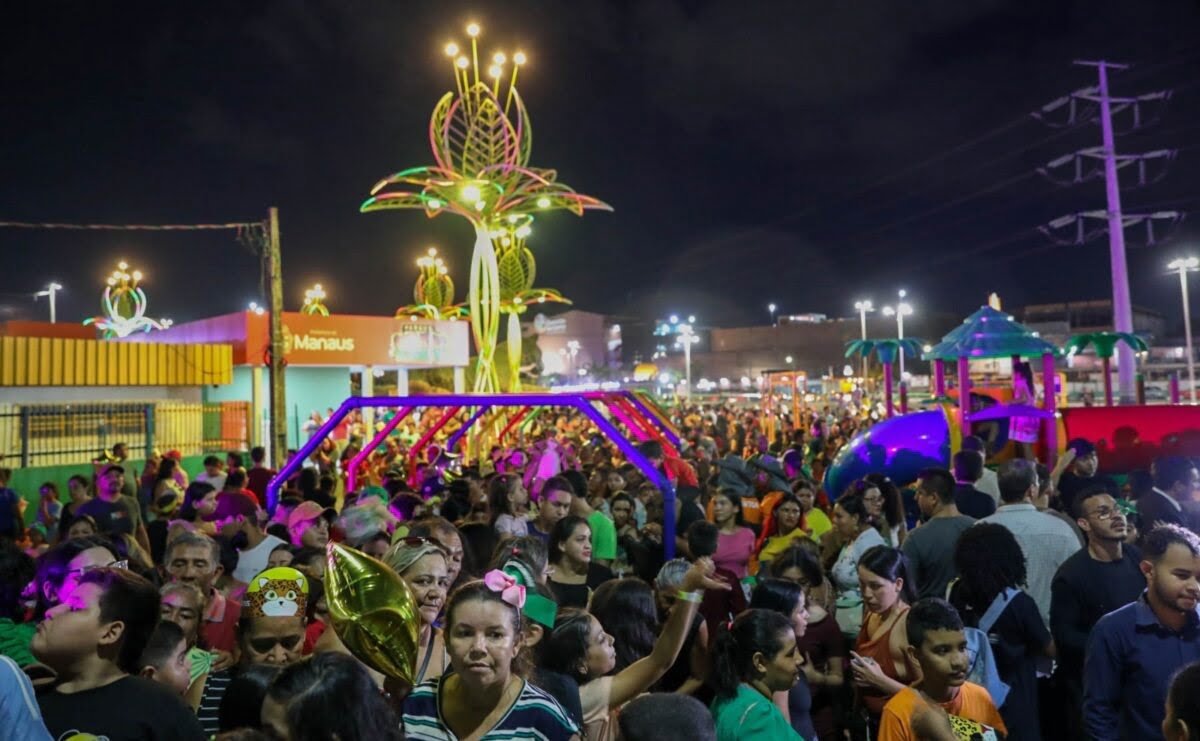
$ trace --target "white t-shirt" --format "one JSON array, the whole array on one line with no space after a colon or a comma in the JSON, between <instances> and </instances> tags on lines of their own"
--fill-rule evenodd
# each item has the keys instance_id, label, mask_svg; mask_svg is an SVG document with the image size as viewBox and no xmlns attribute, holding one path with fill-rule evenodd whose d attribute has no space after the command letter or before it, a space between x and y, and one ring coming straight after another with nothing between
<instances>
[{"instance_id":1,"label":"white t-shirt","mask_svg":"<svg viewBox=\"0 0 1200 741\"><path fill-rule=\"evenodd\" d=\"M523 537L528 535L528 521L523 517L517 517L510 514L502 514L497 517L495 524L495 529L499 535L504 536L509 535L517 537Z\"/></svg>"},{"instance_id":2,"label":"white t-shirt","mask_svg":"<svg viewBox=\"0 0 1200 741\"><path fill-rule=\"evenodd\" d=\"M220 473L210 476L206 472L202 472L196 476L195 481L210 484L218 491L223 490L227 477L227 473Z\"/></svg>"},{"instance_id":3,"label":"white t-shirt","mask_svg":"<svg viewBox=\"0 0 1200 741\"><path fill-rule=\"evenodd\" d=\"M264 540L253 548L239 552L238 564L233 573L233 578L242 583L248 583L256 575L267 568L268 560L271 552L279 545L287 545L284 541L272 535L266 535Z\"/></svg>"}]
</instances>

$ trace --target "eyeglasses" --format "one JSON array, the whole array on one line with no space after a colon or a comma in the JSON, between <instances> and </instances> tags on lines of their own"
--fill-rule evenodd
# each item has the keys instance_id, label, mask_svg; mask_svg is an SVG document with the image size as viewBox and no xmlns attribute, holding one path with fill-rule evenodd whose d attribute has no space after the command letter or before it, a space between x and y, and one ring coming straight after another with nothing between
<instances>
[{"instance_id":1,"label":"eyeglasses","mask_svg":"<svg viewBox=\"0 0 1200 741\"><path fill-rule=\"evenodd\" d=\"M128 560L121 560L102 565L88 565L80 567L76 569L71 569L66 572L68 574L77 574L81 576L86 573L97 570L107 568L119 570L128 570Z\"/></svg>"},{"instance_id":2,"label":"eyeglasses","mask_svg":"<svg viewBox=\"0 0 1200 741\"><path fill-rule=\"evenodd\" d=\"M867 503L877 503L883 501L883 496L872 496L864 497L863 501Z\"/></svg>"},{"instance_id":3,"label":"eyeglasses","mask_svg":"<svg viewBox=\"0 0 1200 741\"><path fill-rule=\"evenodd\" d=\"M283 647L287 651L291 651L295 649L299 643L303 640L304 636L300 634L280 636L269 636L248 639L249 646L257 653L262 654L268 653L278 645Z\"/></svg>"},{"instance_id":4,"label":"eyeglasses","mask_svg":"<svg viewBox=\"0 0 1200 741\"><path fill-rule=\"evenodd\" d=\"M1108 520L1117 515L1121 515L1123 514L1120 509L1113 508L1106 506L1101 506L1091 513L1089 514L1100 520Z\"/></svg>"},{"instance_id":5,"label":"eyeglasses","mask_svg":"<svg viewBox=\"0 0 1200 741\"><path fill-rule=\"evenodd\" d=\"M434 546L445 554L449 550L441 543L433 538L421 536L406 536L395 541L394 544L402 544L408 547L418 547L426 545Z\"/></svg>"}]
</instances>

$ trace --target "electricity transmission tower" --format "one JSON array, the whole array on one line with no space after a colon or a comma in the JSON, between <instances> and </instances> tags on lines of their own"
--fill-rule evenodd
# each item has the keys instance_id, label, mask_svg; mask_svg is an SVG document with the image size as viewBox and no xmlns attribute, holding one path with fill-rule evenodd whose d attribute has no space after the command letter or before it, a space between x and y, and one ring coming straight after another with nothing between
<instances>
[{"instance_id":1,"label":"electricity transmission tower","mask_svg":"<svg viewBox=\"0 0 1200 741\"><path fill-rule=\"evenodd\" d=\"M1121 212L1120 170L1132 168L1137 174L1136 187L1153 184L1165 175L1166 167L1175 156L1175 150L1160 150L1139 154L1117 154L1115 146L1114 115L1128 111L1132 117L1131 131L1155 123L1144 118L1143 109L1153 105L1161 107L1171 96L1171 91L1159 91L1134 97L1116 97L1110 94L1109 70L1125 70L1129 66L1101 61L1075 61L1077 65L1097 68L1098 84L1069 94L1043 107L1035 116L1049 125L1056 125L1048 119L1065 111L1067 119L1062 125L1073 126L1079 123L1099 122L1102 146L1086 148L1054 160L1038 171L1061 185L1072 185L1102 176L1106 185L1106 209L1080 212L1061 217L1040 228L1045 235L1062 244L1081 245L1107 232L1109 236L1114 331L1133 333L1132 313L1126 255L1125 229L1132 226L1145 226L1147 245L1162 241L1162 233L1181 221L1183 214L1173 211L1129 214ZM1133 403L1135 395L1135 361L1132 349L1122 343L1118 349L1119 396L1122 404ZM1055 175L1067 169L1068 177Z\"/></svg>"}]
</instances>

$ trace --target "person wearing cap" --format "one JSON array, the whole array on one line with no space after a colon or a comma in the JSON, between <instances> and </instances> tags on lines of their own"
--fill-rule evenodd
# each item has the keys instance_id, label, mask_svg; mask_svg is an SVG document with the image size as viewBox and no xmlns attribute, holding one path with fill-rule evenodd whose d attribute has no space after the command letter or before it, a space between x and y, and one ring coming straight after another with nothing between
<instances>
[{"instance_id":1,"label":"person wearing cap","mask_svg":"<svg viewBox=\"0 0 1200 741\"><path fill-rule=\"evenodd\" d=\"M136 499L137 494L135 482L137 477L137 473L128 462L129 457L126 443L122 442L118 442L112 446L111 453L108 457L110 461L127 468L127 475L122 485L121 493L126 496Z\"/></svg>"},{"instance_id":2,"label":"person wearing cap","mask_svg":"<svg viewBox=\"0 0 1200 741\"><path fill-rule=\"evenodd\" d=\"M288 515L287 526L293 545L299 547L311 547L324 549L329 540L329 525L337 514L333 508L325 508L313 501L303 501Z\"/></svg>"},{"instance_id":3,"label":"person wearing cap","mask_svg":"<svg viewBox=\"0 0 1200 741\"><path fill-rule=\"evenodd\" d=\"M1106 475L1098 473L1098 458L1095 445L1084 438L1074 438L1068 442L1066 450L1056 466L1055 471L1062 471L1056 485L1059 495L1061 509L1069 513L1074 511L1073 505L1075 496L1087 488L1097 485L1103 486L1115 500L1121 498L1121 492L1114 479Z\"/></svg>"},{"instance_id":4,"label":"person wearing cap","mask_svg":"<svg viewBox=\"0 0 1200 741\"><path fill-rule=\"evenodd\" d=\"M89 515L95 520L102 533L112 535L132 535L137 543L147 554L151 552L150 544L147 532L141 518L140 506L135 498L121 494L125 484L126 470L115 461L102 465L96 480L97 497L75 508L76 516Z\"/></svg>"}]
</instances>

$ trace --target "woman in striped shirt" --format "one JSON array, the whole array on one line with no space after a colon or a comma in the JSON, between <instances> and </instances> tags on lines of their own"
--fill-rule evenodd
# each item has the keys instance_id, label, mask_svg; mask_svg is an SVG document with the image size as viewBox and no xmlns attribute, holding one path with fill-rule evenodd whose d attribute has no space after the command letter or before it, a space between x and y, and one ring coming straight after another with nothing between
<instances>
[{"instance_id":1,"label":"woman in striped shirt","mask_svg":"<svg viewBox=\"0 0 1200 741\"><path fill-rule=\"evenodd\" d=\"M515 664L523 643L521 607L524 603L524 587L502 571L490 571L483 580L466 583L452 595L446 609L447 645L453 672L417 685L405 700L403 718L406 738L421 741L498 741L504 739L542 739L546 741L579 741L579 729L556 700L526 681Z\"/></svg>"}]
</instances>

